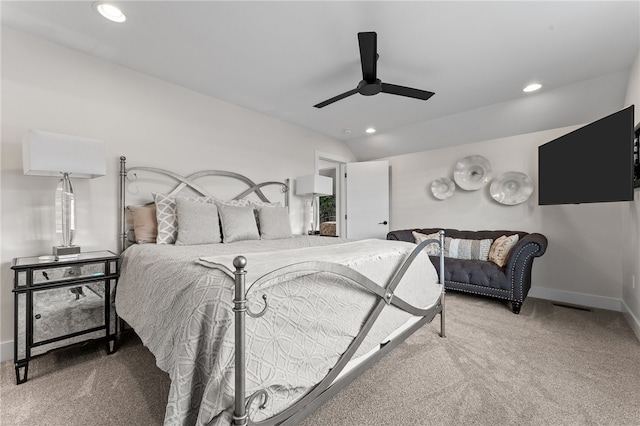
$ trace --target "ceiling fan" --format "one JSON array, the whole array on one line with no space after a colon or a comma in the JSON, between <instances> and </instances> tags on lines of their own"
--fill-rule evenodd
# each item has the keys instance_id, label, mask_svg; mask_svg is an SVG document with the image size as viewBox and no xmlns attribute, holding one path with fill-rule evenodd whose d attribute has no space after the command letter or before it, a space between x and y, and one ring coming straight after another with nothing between
<instances>
[{"instance_id":1,"label":"ceiling fan","mask_svg":"<svg viewBox=\"0 0 640 426\"><path fill-rule=\"evenodd\" d=\"M377 71L376 64L379 56L377 53L377 32L359 32L358 37L363 78L358 84L356 88L314 105L317 108L322 108L335 102L357 93L367 96L378 94L380 92L403 96L423 100L428 100L435 93L418 89L380 82L382 81L376 77Z\"/></svg>"}]
</instances>

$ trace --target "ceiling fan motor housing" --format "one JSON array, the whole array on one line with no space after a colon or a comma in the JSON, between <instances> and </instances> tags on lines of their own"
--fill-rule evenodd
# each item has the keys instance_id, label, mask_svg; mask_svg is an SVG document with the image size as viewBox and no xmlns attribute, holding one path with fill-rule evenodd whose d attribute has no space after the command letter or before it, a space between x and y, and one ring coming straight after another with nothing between
<instances>
[{"instance_id":1,"label":"ceiling fan motor housing","mask_svg":"<svg viewBox=\"0 0 640 426\"><path fill-rule=\"evenodd\" d=\"M362 95L369 96L377 94L382 90L382 84L381 80L376 78L374 82L368 82L365 80L360 81L357 87L358 92Z\"/></svg>"}]
</instances>

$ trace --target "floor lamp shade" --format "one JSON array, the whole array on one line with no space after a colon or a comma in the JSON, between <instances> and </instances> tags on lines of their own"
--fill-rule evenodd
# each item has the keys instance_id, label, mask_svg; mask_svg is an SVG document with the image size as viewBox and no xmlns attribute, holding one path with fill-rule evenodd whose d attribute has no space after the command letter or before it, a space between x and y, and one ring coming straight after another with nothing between
<instances>
[{"instance_id":1,"label":"floor lamp shade","mask_svg":"<svg viewBox=\"0 0 640 426\"><path fill-rule=\"evenodd\" d=\"M79 178L93 178L106 175L105 145L103 141L99 140L34 130L29 130L23 139L23 170L25 175L61 177L55 193L56 233L60 239L59 246L53 248L53 254L62 255L80 253L80 248L73 245L75 234L75 197L70 177Z\"/></svg>"},{"instance_id":2,"label":"floor lamp shade","mask_svg":"<svg viewBox=\"0 0 640 426\"><path fill-rule=\"evenodd\" d=\"M308 175L296 179L296 195L312 195L312 209L313 219L311 225L311 229L310 233L316 233L317 202L316 199L318 195L333 195L333 180L332 178L320 175Z\"/></svg>"}]
</instances>

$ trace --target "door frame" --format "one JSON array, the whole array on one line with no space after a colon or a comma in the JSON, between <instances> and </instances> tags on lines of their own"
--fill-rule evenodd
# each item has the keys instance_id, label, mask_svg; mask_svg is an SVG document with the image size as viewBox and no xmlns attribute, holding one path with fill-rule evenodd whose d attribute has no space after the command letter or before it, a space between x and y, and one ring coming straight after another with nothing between
<instances>
[{"instance_id":1,"label":"door frame","mask_svg":"<svg viewBox=\"0 0 640 426\"><path fill-rule=\"evenodd\" d=\"M346 164L354 161L354 160L336 155L315 150L314 170L317 175L321 169L336 168L336 180L335 184L336 192L336 227L337 235L344 238L346 235L346 225L344 219L346 212L345 170ZM323 167L323 163L332 163L332 167Z\"/></svg>"}]
</instances>

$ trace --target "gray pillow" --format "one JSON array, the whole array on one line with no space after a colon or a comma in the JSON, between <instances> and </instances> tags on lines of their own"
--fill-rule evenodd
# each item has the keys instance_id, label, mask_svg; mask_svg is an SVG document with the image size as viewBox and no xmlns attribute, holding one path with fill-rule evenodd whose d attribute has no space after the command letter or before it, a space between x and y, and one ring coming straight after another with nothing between
<instances>
[{"instance_id":1,"label":"gray pillow","mask_svg":"<svg viewBox=\"0 0 640 426\"><path fill-rule=\"evenodd\" d=\"M274 207L264 207L259 209L258 214L259 218L261 239L268 240L280 239L293 237L289 217L289 213L286 207Z\"/></svg>"},{"instance_id":2,"label":"gray pillow","mask_svg":"<svg viewBox=\"0 0 640 426\"><path fill-rule=\"evenodd\" d=\"M259 240L260 238L254 213L253 207L249 205L245 206L239 206L229 205L222 203L217 203L222 228L223 242L228 243L244 240Z\"/></svg>"},{"instance_id":3,"label":"gray pillow","mask_svg":"<svg viewBox=\"0 0 640 426\"><path fill-rule=\"evenodd\" d=\"M217 205L213 203L204 203L184 198L176 197L177 237L175 243L177 245L190 245L220 243L221 239Z\"/></svg>"},{"instance_id":4,"label":"gray pillow","mask_svg":"<svg viewBox=\"0 0 640 426\"><path fill-rule=\"evenodd\" d=\"M202 203L212 202L211 197L192 197L172 196L159 193L152 193L156 206L157 232L156 244L174 244L177 237L177 211L176 199L181 198Z\"/></svg>"}]
</instances>

